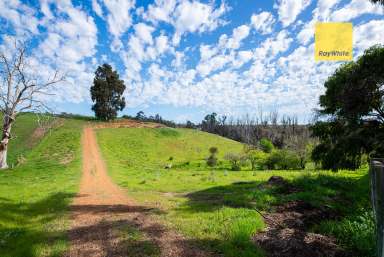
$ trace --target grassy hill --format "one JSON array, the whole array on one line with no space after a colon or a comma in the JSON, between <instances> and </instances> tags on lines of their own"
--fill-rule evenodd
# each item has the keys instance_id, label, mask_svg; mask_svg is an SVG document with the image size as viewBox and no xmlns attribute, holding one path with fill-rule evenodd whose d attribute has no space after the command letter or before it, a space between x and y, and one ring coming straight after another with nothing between
<instances>
[{"instance_id":1,"label":"grassy hill","mask_svg":"<svg viewBox=\"0 0 384 257\"><path fill-rule=\"evenodd\" d=\"M337 173L326 171L251 171L249 165L244 167L241 171L231 171L229 162L224 159L226 153L239 153L243 151L243 147L240 143L218 136L196 130L163 128L110 128L97 130L98 142L110 174L116 183L127 189L128 193L141 204L152 207L154 216L165 224L183 233L192 243L225 256L264 256L251 240L252 235L265 227L263 220L258 211L272 211L274 205L296 200L303 200L317 206L326 206L338 213L338 220L324 220L312 228L315 231L335 236L341 245L361 257L371 256L374 245L372 214L369 205L369 197L367 169L363 168L356 172L344 171ZM9 157L15 164L18 156L23 156L23 161L17 166L6 171L0 171L0 255L5 257L32 256L59 256L67 249L66 229L68 225L67 207L75 193L80 179L81 163L80 138L84 121L76 119L62 119L46 133L39 137L33 137L37 127L35 116L28 114L20 116L14 128L15 139L10 144ZM282 193L279 187L262 187L272 175L281 176L299 191L287 194ZM219 164L214 168L208 167L205 160L212 146L218 147Z\"/></svg>"},{"instance_id":2,"label":"grassy hill","mask_svg":"<svg viewBox=\"0 0 384 257\"><path fill-rule=\"evenodd\" d=\"M112 178L140 203L158 210L153 212L169 226L179 230L193 242L225 256L263 256L262 251L258 249L250 239L254 233L264 228L263 220L257 210L266 211L273 209L273 205L294 200L304 200L316 206L328 206L341 215L343 221L323 221L314 230L333 235L340 239L340 244L364 256L370 256L374 243L367 243L372 238L373 228L369 220L360 227L353 225L362 217L366 217L365 210L369 210L367 169L356 172L345 171L338 173L326 171L251 171L249 166L240 171L230 171L230 164L222 158L227 153L239 153L244 148L240 143L208 133L186 129L150 129L120 128L97 130L98 141ZM298 192L283 195L277 187L259 188L273 175L283 176L292 186L300 188ZM214 145L219 151L219 165L215 168L207 167L205 159L209 154L208 149ZM172 169L164 169L171 164Z\"/></svg>"},{"instance_id":3,"label":"grassy hill","mask_svg":"<svg viewBox=\"0 0 384 257\"><path fill-rule=\"evenodd\" d=\"M15 165L19 157L23 156L37 144L41 138L38 134L33 137L35 131L38 127L37 116L34 114L26 113L24 114L20 114L17 118L16 122L12 125L12 139L10 140L8 154L8 162L10 166Z\"/></svg>"},{"instance_id":4,"label":"grassy hill","mask_svg":"<svg viewBox=\"0 0 384 257\"><path fill-rule=\"evenodd\" d=\"M83 122L75 120L64 120L57 126L49 131L41 138L30 138L37 127L36 116L28 114L20 116L15 124L13 133L16 137L9 145L9 158L11 162L16 160L17 156L24 155L24 161L15 168L0 172L0 252L2 257L49 256L60 256L66 248L66 229L68 224L67 207L72 198L77 191L81 168L80 139Z\"/></svg>"}]
</instances>

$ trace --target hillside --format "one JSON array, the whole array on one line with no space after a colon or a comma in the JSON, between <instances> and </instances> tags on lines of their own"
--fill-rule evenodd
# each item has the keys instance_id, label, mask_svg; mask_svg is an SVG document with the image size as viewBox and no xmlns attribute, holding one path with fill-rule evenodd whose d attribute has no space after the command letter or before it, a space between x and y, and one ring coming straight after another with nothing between
<instances>
[{"instance_id":1,"label":"hillside","mask_svg":"<svg viewBox=\"0 0 384 257\"><path fill-rule=\"evenodd\" d=\"M36 116L28 114L20 116L14 128L15 140L11 142L9 152L10 161L16 161L18 156L23 155L23 161L13 168L0 173L0 251L2 257L31 256L60 256L67 248L66 231L68 224L67 207L76 192L80 176L80 138L82 130L82 122L75 120L62 120L59 125L46 132L44 137L33 138L37 125Z\"/></svg>"},{"instance_id":2,"label":"hillside","mask_svg":"<svg viewBox=\"0 0 384 257\"><path fill-rule=\"evenodd\" d=\"M269 243L274 249L268 249L259 239L270 236L263 231L277 216L280 223L290 219L293 210L298 215L305 215L297 221L307 220L312 221L303 228L293 227L294 235L306 235L320 243L320 250L339 251L332 248L336 242L348 252L354 252L362 257L371 256L374 245L372 239L373 231L372 218L368 199L368 180L366 168L355 172L345 171L334 173L327 171L295 170L251 171L249 164L244 164L241 171L231 171L231 165L225 157L228 153L243 153L243 145L235 141L198 130L167 128L150 124L122 120L117 124L98 123L93 125L96 135L93 150L100 148L102 156L96 162L103 169L102 158L106 163L102 179L96 179L92 164L96 155L90 152L85 166L97 184L89 183L88 188L99 190L98 206L93 199L89 204L86 197L78 196L80 206L78 210L85 220L92 214L103 220L97 226L103 236L107 219L126 216L128 225L112 227L113 233L117 233L122 241L113 251L126 251L135 257L135 253L144 252L157 257L163 249L153 241L156 237L136 222L124 208L132 209L132 205L146 211L135 216L146 223L166 228L168 237L164 237L164 242L169 243L170 238L178 238L179 242L170 243L176 249L179 244L197 246L208 254L226 256L265 256L264 251L281 253L284 249L276 247L282 242L273 237ZM22 154L24 160L13 168L0 173L0 251L4 257L31 256L59 256L73 245L73 233L78 230L70 227L69 206L79 189L82 161L83 156L80 151L82 134L85 121L72 119L58 119L54 126L35 140L33 136L37 128L33 114L20 117L14 131L18 132L9 155L14 160ZM218 163L216 167L207 167L206 160L211 146L218 147ZM282 176L284 184L272 184L268 181L271 176ZM126 190L121 192L105 177L108 172L114 182ZM293 236L283 240L295 243L299 238ZM111 191L104 191L103 187L109 185ZM83 153L87 148L88 144L83 142ZM336 241L327 236L335 236ZM89 232L80 234L86 237ZM106 237L106 241L115 239Z\"/></svg>"},{"instance_id":3,"label":"hillside","mask_svg":"<svg viewBox=\"0 0 384 257\"><path fill-rule=\"evenodd\" d=\"M309 170L301 171L251 171L249 166L245 165L241 171L231 171L229 162L223 158L228 153L240 153L243 149L242 144L219 136L196 130L163 128L155 129L118 128L97 130L98 141L109 172L114 181L126 189L131 196L139 203L158 210L152 214L170 227L179 231L192 241L206 249L225 256L263 256L262 250L251 240L256 233L262 231L265 226L264 221L259 212L263 211L267 215L280 205L295 204L298 212L307 210L311 214L309 207L327 211L322 217L308 217L317 221L306 229L336 236L340 244L359 253L368 257L374 245L366 243L372 237L373 229L368 218L365 230L360 227L346 227L346 224L351 224L362 215L367 215L360 208L366 209L368 205L368 183L365 168L358 172L333 173L328 171L313 172ZM213 146L217 147L219 162L217 167L213 168L208 167L205 160L209 155L208 149ZM324 238L325 242L316 242L321 246L323 253L328 250L337 252L332 239ZM297 243L306 256L319 250L308 245ZM282 184L268 184L268 179L272 176L281 176L287 181ZM284 241L300 242L300 238L293 235ZM271 246L281 244L281 239L272 238ZM333 217L334 213L344 222L337 222L326 217ZM299 228L297 235L309 233ZM315 235L316 240L323 240L323 235ZM277 253L285 250L274 246ZM287 215L286 220L291 214L287 211L281 215ZM341 206L340 201L349 203ZM255 236L254 241L260 240ZM357 189L350 192L350 188Z\"/></svg>"}]
</instances>

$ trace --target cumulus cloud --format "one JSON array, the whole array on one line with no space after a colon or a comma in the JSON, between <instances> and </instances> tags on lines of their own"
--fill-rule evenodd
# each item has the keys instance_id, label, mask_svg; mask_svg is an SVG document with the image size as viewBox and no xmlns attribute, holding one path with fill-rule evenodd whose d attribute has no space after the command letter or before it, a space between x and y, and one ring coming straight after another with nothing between
<instances>
[{"instance_id":1,"label":"cumulus cloud","mask_svg":"<svg viewBox=\"0 0 384 257\"><path fill-rule=\"evenodd\" d=\"M369 1L361 0L352 0L351 2L343 7L332 13L331 18L332 21L349 21L361 15L366 14L384 14L384 8L380 5L374 4Z\"/></svg>"},{"instance_id":2,"label":"cumulus cloud","mask_svg":"<svg viewBox=\"0 0 384 257\"><path fill-rule=\"evenodd\" d=\"M154 30L154 28L143 23L139 23L134 26L134 27L136 35L145 43L149 44L153 44L152 33Z\"/></svg>"},{"instance_id":3,"label":"cumulus cloud","mask_svg":"<svg viewBox=\"0 0 384 257\"><path fill-rule=\"evenodd\" d=\"M98 63L109 61L118 68L127 86L126 94L128 107L143 107L157 104L197 108L204 110L230 114L252 112L261 105L264 110L277 109L284 113L307 115L317 105L318 97L324 91L323 83L341 62L315 62L313 54L314 49L313 36L315 23L319 21L352 21L358 17L364 17L354 27L354 57L361 55L364 50L374 44L383 43L384 24L379 15L383 14L383 8L363 0L322 0L312 4L310 0L276 0L277 16L267 11L259 10L248 17L244 17L244 24L227 23L231 1L157 0L146 6L134 9L136 1L108 0L90 0L92 11L86 10L80 5L75 6L70 0L65 1L41 0L38 9L17 1L0 1L0 19L16 37L25 34L37 38L31 62L40 68L39 74L46 77L56 68L68 73L68 84L56 91L57 96L54 101L78 102L89 101L89 87L92 83L94 69ZM97 37L98 30L94 20L97 14L97 21L105 22L108 34ZM308 6L313 7L310 18L297 21L301 13L308 10ZM3 33L0 48L5 49L10 41ZM107 53L109 47L119 54Z\"/></svg>"},{"instance_id":4,"label":"cumulus cloud","mask_svg":"<svg viewBox=\"0 0 384 257\"><path fill-rule=\"evenodd\" d=\"M50 102L55 101L80 102L88 100L88 87L92 80L92 72L86 64L85 59L90 58L95 54L97 41L97 28L92 17L88 16L87 13L73 6L71 2L65 2L63 1L56 3L49 1L42 1L40 6L41 16L37 16L37 11L16 1L6 2L13 6L7 6L6 11L1 14L1 16L11 22L16 32L15 39L20 40L33 37L41 39L39 41L35 41L36 47L32 48L29 60L31 71L44 80L53 75L54 71L58 70L62 73L67 74L66 82L59 85L53 90L54 96L49 97ZM8 35L1 35L3 40L1 48L4 50L9 48L4 40ZM47 26L42 32L35 26ZM0 13L4 10L0 6ZM10 12L14 14L9 16Z\"/></svg>"},{"instance_id":5,"label":"cumulus cloud","mask_svg":"<svg viewBox=\"0 0 384 257\"><path fill-rule=\"evenodd\" d=\"M15 30L16 34L21 36L27 34L34 34L38 33L38 28L39 22L35 15L35 10L23 4L18 1L0 1L0 18L2 18L9 23L10 26ZM0 25L4 28L7 24Z\"/></svg>"},{"instance_id":6,"label":"cumulus cloud","mask_svg":"<svg viewBox=\"0 0 384 257\"><path fill-rule=\"evenodd\" d=\"M384 20L372 20L368 22L360 25L356 27L354 27L354 44L353 44L356 51L355 56L361 55L365 49L366 49L375 44L380 44L384 45Z\"/></svg>"},{"instance_id":7,"label":"cumulus cloud","mask_svg":"<svg viewBox=\"0 0 384 257\"><path fill-rule=\"evenodd\" d=\"M99 0L92 0L92 8L93 10L98 16L103 17L103 14L102 9L98 1Z\"/></svg>"},{"instance_id":8,"label":"cumulus cloud","mask_svg":"<svg viewBox=\"0 0 384 257\"><path fill-rule=\"evenodd\" d=\"M224 2L217 8L214 7L214 0L210 3L204 3L195 0L193 1L186 0L176 1L172 0L168 1L162 0L156 0L154 4L149 4L147 12L143 13L143 18L155 24L159 22L165 22L171 24L174 28L174 34L172 39L173 45L177 46L179 43L182 36L187 33L211 31L217 28L221 24L226 23L220 18L228 9Z\"/></svg>"},{"instance_id":9,"label":"cumulus cloud","mask_svg":"<svg viewBox=\"0 0 384 257\"><path fill-rule=\"evenodd\" d=\"M256 31L262 34L267 34L272 32L274 23L275 23L275 20L273 16L270 12L262 12L258 14L253 14L251 17L251 24Z\"/></svg>"},{"instance_id":10,"label":"cumulus cloud","mask_svg":"<svg viewBox=\"0 0 384 257\"><path fill-rule=\"evenodd\" d=\"M299 14L311 3L311 0L278 0L278 1L275 7L278 11L279 19L284 27L286 27L293 23L296 19Z\"/></svg>"}]
</instances>

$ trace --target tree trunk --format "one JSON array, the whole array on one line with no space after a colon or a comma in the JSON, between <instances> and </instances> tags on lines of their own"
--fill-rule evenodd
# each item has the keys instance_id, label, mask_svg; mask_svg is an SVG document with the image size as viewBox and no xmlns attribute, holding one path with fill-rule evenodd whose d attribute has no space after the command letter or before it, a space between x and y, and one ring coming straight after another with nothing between
<instances>
[{"instance_id":1,"label":"tree trunk","mask_svg":"<svg viewBox=\"0 0 384 257\"><path fill-rule=\"evenodd\" d=\"M372 159L370 165L371 194L371 199L375 216L376 222L377 257L384 257L384 159L376 158L378 159Z\"/></svg>"},{"instance_id":2,"label":"tree trunk","mask_svg":"<svg viewBox=\"0 0 384 257\"><path fill-rule=\"evenodd\" d=\"M11 136L10 131L11 133L11 128L13 120L14 120L13 115L12 116L10 115L4 114L3 127L2 133L2 137L0 143L0 169L6 169L8 168L7 159L7 153L9 140Z\"/></svg>"}]
</instances>

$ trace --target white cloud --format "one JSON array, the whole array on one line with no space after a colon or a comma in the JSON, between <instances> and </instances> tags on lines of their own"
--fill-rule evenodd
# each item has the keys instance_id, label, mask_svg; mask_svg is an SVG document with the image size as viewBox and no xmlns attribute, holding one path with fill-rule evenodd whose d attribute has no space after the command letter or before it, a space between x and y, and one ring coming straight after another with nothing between
<instances>
[{"instance_id":1,"label":"white cloud","mask_svg":"<svg viewBox=\"0 0 384 257\"><path fill-rule=\"evenodd\" d=\"M103 14L102 9L98 1L99 0L92 0L92 8L95 13L100 17L103 17Z\"/></svg>"},{"instance_id":2,"label":"white cloud","mask_svg":"<svg viewBox=\"0 0 384 257\"><path fill-rule=\"evenodd\" d=\"M108 24L109 31L112 35L116 37L120 37L122 33L126 32L126 31L132 24L132 18L130 13L131 9L133 9L135 5L135 0L104 0L104 4L108 12L106 19Z\"/></svg>"},{"instance_id":3,"label":"white cloud","mask_svg":"<svg viewBox=\"0 0 384 257\"><path fill-rule=\"evenodd\" d=\"M364 50L375 44L380 44L384 45L384 20L373 20L364 24L354 27L354 47L357 51L357 53L354 53L354 57L362 54Z\"/></svg>"},{"instance_id":4,"label":"white cloud","mask_svg":"<svg viewBox=\"0 0 384 257\"><path fill-rule=\"evenodd\" d=\"M165 52L166 50L170 48L168 41L168 37L164 35L161 35L156 38L156 48L159 54L161 54Z\"/></svg>"},{"instance_id":5,"label":"white cloud","mask_svg":"<svg viewBox=\"0 0 384 257\"><path fill-rule=\"evenodd\" d=\"M144 20L152 21L152 22L156 23L159 21L161 21L170 23L171 21L171 16L173 12L176 5L176 1L174 0L155 0L155 3L148 6L148 10L147 12L143 14Z\"/></svg>"},{"instance_id":6,"label":"white cloud","mask_svg":"<svg viewBox=\"0 0 384 257\"><path fill-rule=\"evenodd\" d=\"M154 30L154 28L150 26L143 23L139 23L134 26L134 27L136 35L144 42L148 44L153 44L152 33Z\"/></svg>"},{"instance_id":7,"label":"white cloud","mask_svg":"<svg viewBox=\"0 0 384 257\"><path fill-rule=\"evenodd\" d=\"M256 31L262 34L266 34L271 33L273 29L273 25L275 22L275 20L272 14L268 12L262 12L258 14L253 14L251 17L251 24Z\"/></svg>"},{"instance_id":8,"label":"white cloud","mask_svg":"<svg viewBox=\"0 0 384 257\"><path fill-rule=\"evenodd\" d=\"M278 0L277 4L275 7L278 9L279 19L284 27L286 27L293 23L296 19L299 14L311 3L311 0Z\"/></svg>"},{"instance_id":9,"label":"white cloud","mask_svg":"<svg viewBox=\"0 0 384 257\"><path fill-rule=\"evenodd\" d=\"M349 21L361 15L366 14L384 14L384 7L378 4L374 4L369 1L363 0L353 0L348 4L346 5L342 8L332 13L331 18L332 21Z\"/></svg>"},{"instance_id":10,"label":"white cloud","mask_svg":"<svg viewBox=\"0 0 384 257\"><path fill-rule=\"evenodd\" d=\"M228 9L223 1L219 8L214 8L214 2L206 4L195 0L191 1L187 0L176 1L172 0L168 1L162 0L156 0L154 4L149 5L147 12L143 14L144 20L150 21L156 24L159 22L166 22L172 25L175 30L172 41L174 46L178 45L183 34L187 33L211 31L217 28L220 24L224 24L224 21L220 18Z\"/></svg>"},{"instance_id":11,"label":"white cloud","mask_svg":"<svg viewBox=\"0 0 384 257\"><path fill-rule=\"evenodd\" d=\"M2 18L9 22L11 26L15 29L16 34L22 36L25 34L29 35L38 33L38 27L37 27L39 23L36 17L35 11L31 8L23 4L18 1L0 1L0 18ZM1 24L2 27L8 24Z\"/></svg>"},{"instance_id":12,"label":"white cloud","mask_svg":"<svg viewBox=\"0 0 384 257\"><path fill-rule=\"evenodd\" d=\"M249 26L245 25L241 25L233 30L232 37L227 40L226 44L227 48L231 48L236 49L240 47L240 45L241 41L248 37L250 30Z\"/></svg>"}]
</instances>

